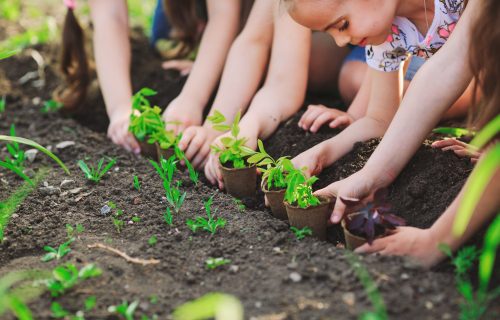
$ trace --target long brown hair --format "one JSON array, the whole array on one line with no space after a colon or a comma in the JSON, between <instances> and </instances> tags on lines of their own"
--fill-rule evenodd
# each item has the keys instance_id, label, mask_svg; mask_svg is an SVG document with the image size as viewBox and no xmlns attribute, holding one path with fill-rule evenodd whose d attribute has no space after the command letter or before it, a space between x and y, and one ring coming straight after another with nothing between
<instances>
[{"instance_id":1,"label":"long brown hair","mask_svg":"<svg viewBox=\"0 0 500 320\"><path fill-rule=\"evenodd\" d=\"M498 53L500 50L500 25L497 20L500 19L500 1L496 0L481 0L480 2L482 7L479 15L471 31L470 54L470 63L475 82L474 97L474 108L471 108L469 114L469 126L479 129L499 114L500 108L500 61ZM481 95L480 99L476 99Z\"/></svg>"},{"instance_id":2,"label":"long brown hair","mask_svg":"<svg viewBox=\"0 0 500 320\"><path fill-rule=\"evenodd\" d=\"M62 33L62 45L61 70L66 79L67 87L63 93L59 95L58 99L63 103L65 108L69 109L73 109L82 103L85 98L90 80L89 66L86 53L84 46L84 32L74 14L73 9L68 8Z\"/></svg>"}]
</instances>

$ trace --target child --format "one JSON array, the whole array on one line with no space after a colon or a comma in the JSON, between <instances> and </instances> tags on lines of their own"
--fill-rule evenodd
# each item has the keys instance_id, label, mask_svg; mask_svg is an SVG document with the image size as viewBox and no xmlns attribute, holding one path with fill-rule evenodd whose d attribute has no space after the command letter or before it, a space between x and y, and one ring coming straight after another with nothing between
<instances>
[{"instance_id":1,"label":"child","mask_svg":"<svg viewBox=\"0 0 500 320\"><path fill-rule=\"evenodd\" d=\"M426 59L432 56L446 42L465 8L465 2L461 0L448 1L430 0L423 1L375 0L364 1L358 0L345 1L333 0L324 1L304 0L284 0L288 5L289 12L296 21L311 28L328 32L339 45L354 44L366 46L367 63L370 67L366 75L365 84L359 95L366 96L367 105L366 114L336 136L319 144L295 158L294 163L300 167L307 166L309 174L317 174L325 167L330 165L351 150L354 143L383 135L394 115L401 101L403 89L402 82L402 64L410 54ZM462 100L468 100L470 94L466 93L456 104L464 106Z\"/></svg>"},{"instance_id":2,"label":"child","mask_svg":"<svg viewBox=\"0 0 500 320\"><path fill-rule=\"evenodd\" d=\"M112 141L135 153L141 152L138 143L128 130L131 107L132 92L130 74L130 50L127 5L125 0L89 0L94 31L94 43L97 72L110 122L108 134ZM182 126L201 122L201 106L215 86L230 45L239 29L241 13L241 1L227 0L207 0L208 21L201 36L199 29L182 30L182 34L192 47L194 41L201 37L200 49L185 90L196 91L189 99L178 98L171 108L177 110L172 116L172 112L165 114L166 121L181 121ZM68 12L63 33L63 49L62 68L68 83L68 89L61 98L67 108L73 108L84 100L89 81L88 66L83 45L83 33L74 16L75 0L64 0L68 7ZM185 22L186 26L199 25L199 19L194 20L195 1L171 1L165 2L165 7L176 5L176 19L170 19L172 26L179 29L179 24ZM180 105L184 106L182 112L178 111Z\"/></svg>"},{"instance_id":3,"label":"child","mask_svg":"<svg viewBox=\"0 0 500 320\"><path fill-rule=\"evenodd\" d=\"M437 124L441 116L469 84L473 76L481 91L482 101L477 107L473 123L478 130L492 119L499 116L500 94L499 80L500 64L497 57L497 49L493 44L499 42L500 27L496 22L500 17L500 3L496 0L470 0L468 6L449 41L422 69L416 77L408 91L397 114L380 144L363 169L346 179L334 183L315 194L333 197L349 197L361 199L366 198L376 190L391 183L408 162L432 128ZM409 227L399 227L393 235L374 241L371 246L365 245L359 248L358 252L379 252L383 254L400 255L412 257L425 266L433 266L445 257L437 247L441 243L448 244L454 251L476 232L481 226L500 210L500 168L497 167L475 209L465 233L458 238L451 235L451 229L464 189L436 222L428 229L420 229ZM344 214L345 205L338 199L331 217L332 223L338 223ZM498 144L498 140L489 143L492 148ZM471 183L467 181L465 188Z\"/></svg>"},{"instance_id":4,"label":"child","mask_svg":"<svg viewBox=\"0 0 500 320\"><path fill-rule=\"evenodd\" d=\"M212 108L221 111L230 123L238 111L250 108L240 121L241 136L248 138L247 146L255 148L258 137L267 137L277 128L280 123L295 113L302 106L308 81L316 85L316 90L326 83L329 91L336 82L342 61L347 51L334 46L332 41L325 34L319 33L311 34L311 31L297 24L280 8L279 1L257 0L247 24L231 49L217 96ZM197 141L188 147L186 154L197 153L196 158L200 160L208 155L212 141L219 144L221 139L225 136L211 129L210 123L206 123L203 127L191 128L187 130L180 144L181 148L185 147L184 142ZM205 166L205 174L212 183L218 182L219 187L223 187L217 162L217 155L210 155L208 162ZM263 86L257 90L268 68ZM325 72L319 77L317 70ZM322 57L322 62L317 58Z\"/></svg>"}]
</instances>

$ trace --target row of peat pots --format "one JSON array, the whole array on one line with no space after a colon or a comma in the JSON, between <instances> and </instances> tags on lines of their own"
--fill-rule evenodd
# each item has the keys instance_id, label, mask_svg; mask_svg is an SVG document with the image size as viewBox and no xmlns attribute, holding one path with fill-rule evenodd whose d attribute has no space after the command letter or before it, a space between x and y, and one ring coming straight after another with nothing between
<instances>
[{"instance_id":1,"label":"row of peat pots","mask_svg":"<svg viewBox=\"0 0 500 320\"><path fill-rule=\"evenodd\" d=\"M293 206L284 201L285 189L279 190L267 190L264 182L261 187L266 197L272 213L273 217L283 220L288 220L291 226L301 229L308 226L312 231L313 236L322 240L326 240L327 236L327 222L332 211L333 207L333 203L327 198L320 197L320 204L316 206L312 206L305 208L301 208L297 206ZM227 193L234 197L239 199L250 198L255 198L256 184L257 180L256 167L254 166L238 169L232 168L228 168L219 163L224 184ZM342 224L347 249L353 250L362 244L366 243L366 239L352 234L345 228L345 220Z\"/></svg>"}]
</instances>

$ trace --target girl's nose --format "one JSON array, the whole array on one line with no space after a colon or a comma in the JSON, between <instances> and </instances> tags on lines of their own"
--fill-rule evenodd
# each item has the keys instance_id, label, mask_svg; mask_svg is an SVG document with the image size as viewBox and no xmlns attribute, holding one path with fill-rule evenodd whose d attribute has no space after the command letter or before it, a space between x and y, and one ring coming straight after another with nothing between
<instances>
[{"instance_id":1,"label":"girl's nose","mask_svg":"<svg viewBox=\"0 0 500 320\"><path fill-rule=\"evenodd\" d=\"M348 35L344 33L338 32L334 33L336 34L332 34L333 37L336 43L339 47L343 47L347 45L351 42L351 37Z\"/></svg>"}]
</instances>

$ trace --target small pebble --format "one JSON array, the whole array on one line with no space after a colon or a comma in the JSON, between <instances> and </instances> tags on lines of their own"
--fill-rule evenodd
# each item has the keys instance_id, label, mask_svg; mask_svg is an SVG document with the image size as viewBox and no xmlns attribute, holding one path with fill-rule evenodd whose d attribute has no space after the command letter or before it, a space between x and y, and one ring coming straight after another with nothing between
<instances>
[{"instance_id":1,"label":"small pebble","mask_svg":"<svg viewBox=\"0 0 500 320\"><path fill-rule=\"evenodd\" d=\"M73 194L77 194L81 192L82 190L82 188L77 188L69 190L70 193Z\"/></svg>"},{"instance_id":2,"label":"small pebble","mask_svg":"<svg viewBox=\"0 0 500 320\"><path fill-rule=\"evenodd\" d=\"M75 182L74 180L66 179L62 181L60 185L60 188L64 190L70 189L71 187Z\"/></svg>"},{"instance_id":3,"label":"small pebble","mask_svg":"<svg viewBox=\"0 0 500 320\"><path fill-rule=\"evenodd\" d=\"M37 154L38 154L38 150L36 149L28 149L30 150L26 150L24 154L26 159L31 163L33 163L36 158Z\"/></svg>"},{"instance_id":4,"label":"small pebble","mask_svg":"<svg viewBox=\"0 0 500 320\"><path fill-rule=\"evenodd\" d=\"M298 267L298 263L295 261L290 262L288 265L287 263L287 268L293 270L294 270Z\"/></svg>"},{"instance_id":5,"label":"small pebble","mask_svg":"<svg viewBox=\"0 0 500 320\"><path fill-rule=\"evenodd\" d=\"M407 280L411 277L406 273L402 273L401 275L401 279L403 280Z\"/></svg>"},{"instance_id":6,"label":"small pebble","mask_svg":"<svg viewBox=\"0 0 500 320\"><path fill-rule=\"evenodd\" d=\"M231 265L229 268L229 272L234 274L238 272L239 270L239 266L235 265Z\"/></svg>"},{"instance_id":7,"label":"small pebble","mask_svg":"<svg viewBox=\"0 0 500 320\"><path fill-rule=\"evenodd\" d=\"M426 309L430 310L433 309L434 306L432 302L428 301L425 303L425 305Z\"/></svg>"},{"instance_id":8,"label":"small pebble","mask_svg":"<svg viewBox=\"0 0 500 320\"><path fill-rule=\"evenodd\" d=\"M342 295L342 301L349 306L354 306L355 302L355 294L352 292L347 292Z\"/></svg>"},{"instance_id":9,"label":"small pebble","mask_svg":"<svg viewBox=\"0 0 500 320\"><path fill-rule=\"evenodd\" d=\"M100 210L101 215L107 216L105 215L107 215L111 212L111 208L107 205L104 205Z\"/></svg>"},{"instance_id":10,"label":"small pebble","mask_svg":"<svg viewBox=\"0 0 500 320\"><path fill-rule=\"evenodd\" d=\"M74 146L75 144L75 142L73 141L65 141L58 143L55 147L60 150L67 148L71 146Z\"/></svg>"},{"instance_id":11,"label":"small pebble","mask_svg":"<svg viewBox=\"0 0 500 320\"><path fill-rule=\"evenodd\" d=\"M299 273L295 272L291 272L289 276L290 280L291 280L295 283L297 283L301 281L302 280L302 276Z\"/></svg>"},{"instance_id":12,"label":"small pebble","mask_svg":"<svg viewBox=\"0 0 500 320\"><path fill-rule=\"evenodd\" d=\"M51 195L59 194L60 193L60 189L52 186L48 186L40 188L40 192L41 194L46 196Z\"/></svg>"},{"instance_id":13,"label":"small pebble","mask_svg":"<svg viewBox=\"0 0 500 320\"><path fill-rule=\"evenodd\" d=\"M261 308L262 306L262 302L258 301L255 302L255 307L257 308Z\"/></svg>"}]
</instances>

